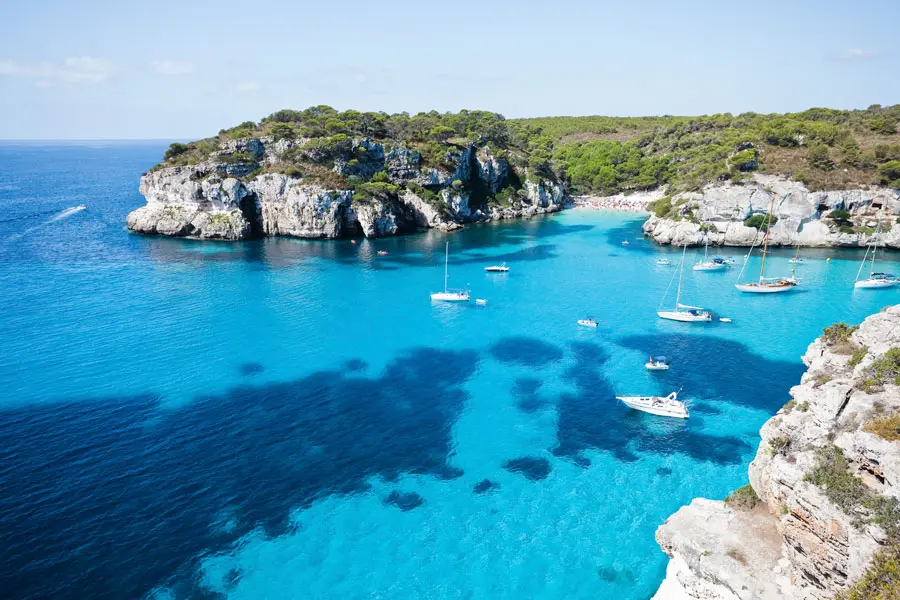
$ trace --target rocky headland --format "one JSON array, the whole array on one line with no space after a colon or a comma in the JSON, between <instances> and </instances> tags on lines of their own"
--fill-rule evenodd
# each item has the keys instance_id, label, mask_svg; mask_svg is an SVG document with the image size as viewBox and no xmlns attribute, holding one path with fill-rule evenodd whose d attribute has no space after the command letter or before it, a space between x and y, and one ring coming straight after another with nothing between
<instances>
[{"instance_id":1,"label":"rocky headland","mask_svg":"<svg viewBox=\"0 0 900 600\"><path fill-rule=\"evenodd\" d=\"M756 215L767 216L774 198L773 218L769 242L773 246L834 247L863 247L870 243L878 231L878 244L900 249L900 191L891 188L870 186L865 189L854 189L812 192L800 182L776 175L756 174L744 183L718 183L706 186L699 192L689 192L666 196L648 203L652 214L643 226L643 231L657 243L677 245L698 245L706 243L730 246L750 246L760 241L765 231L765 222L758 218L754 227L749 220Z\"/></svg>"},{"instance_id":2,"label":"rocky headland","mask_svg":"<svg viewBox=\"0 0 900 600\"><path fill-rule=\"evenodd\" d=\"M762 427L758 453L749 468L749 485L736 491L725 502L697 499L674 514L657 530L657 540L670 559L666 578L656 595L655 600L761 600L787 598L807 599L886 600L900 597L900 304L868 317L858 328L836 323L809 347L802 360L809 367L798 385L791 389L791 400Z\"/></svg>"},{"instance_id":3,"label":"rocky headland","mask_svg":"<svg viewBox=\"0 0 900 600\"><path fill-rule=\"evenodd\" d=\"M325 106L300 111L280 111L258 123L248 122L209 138L188 144L172 144L163 162L141 177L140 190L148 203L127 215L127 229L137 233L206 239L237 240L265 236L288 236L304 238L375 237L411 232L419 228L455 229L466 223L523 217L558 211L570 200L564 184L541 149L535 147L526 133L513 128L498 114L465 111L456 115L424 114L415 116L349 111L340 113Z\"/></svg>"}]
</instances>

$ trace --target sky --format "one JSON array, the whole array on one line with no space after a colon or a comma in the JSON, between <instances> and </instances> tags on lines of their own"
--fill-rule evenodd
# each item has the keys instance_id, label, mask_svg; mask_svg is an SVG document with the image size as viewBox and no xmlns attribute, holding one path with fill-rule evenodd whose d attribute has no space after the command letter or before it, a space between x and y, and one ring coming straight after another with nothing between
<instances>
[{"instance_id":1,"label":"sky","mask_svg":"<svg viewBox=\"0 0 900 600\"><path fill-rule=\"evenodd\" d=\"M393 112L454 111L464 108L497 111L509 117L604 114L619 116L797 111L816 106L847 109L900 103L900 51L895 41L900 12L899 0L759 0L755 2L654 0L606 1L454 0L234 1L0 0L0 139L197 139L247 120L258 120L276 110L326 104L336 108Z\"/></svg>"}]
</instances>

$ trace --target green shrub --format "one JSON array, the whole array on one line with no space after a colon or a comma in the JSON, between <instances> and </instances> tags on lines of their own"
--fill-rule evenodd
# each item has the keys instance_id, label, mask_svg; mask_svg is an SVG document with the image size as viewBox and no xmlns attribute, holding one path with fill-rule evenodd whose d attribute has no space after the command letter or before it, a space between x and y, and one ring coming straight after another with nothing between
<instances>
[{"instance_id":1,"label":"green shrub","mask_svg":"<svg viewBox=\"0 0 900 600\"><path fill-rule=\"evenodd\" d=\"M846 343L850 341L851 336L858 328L858 326L851 326L843 322L839 322L827 327L823 329L823 338L826 344L827 345L832 346L839 343Z\"/></svg>"},{"instance_id":2,"label":"green shrub","mask_svg":"<svg viewBox=\"0 0 900 600\"><path fill-rule=\"evenodd\" d=\"M371 178L371 182L376 183L390 183L390 180L386 171L382 170L375 173Z\"/></svg>"},{"instance_id":3,"label":"green shrub","mask_svg":"<svg viewBox=\"0 0 900 600\"><path fill-rule=\"evenodd\" d=\"M170 160L181 154L187 152L189 148L187 144L179 143L171 143L164 155L164 160Z\"/></svg>"},{"instance_id":4,"label":"green shrub","mask_svg":"<svg viewBox=\"0 0 900 600\"><path fill-rule=\"evenodd\" d=\"M807 154L807 159L810 165L818 169L827 170L834 168L834 164L832 160L827 146L820 143L810 145Z\"/></svg>"},{"instance_id":5,"label":"green shrub","mask_svg":"<svg viewBox=\"0 0 900 600\"><path fill-rule=\"evenodd\" d=\"M740 510L751 510L759 505L761 501L749 483L735 490L725 498L725 502L729 507Z\"/></svg>"},{"instance_id":6,"label":"green shrub","mask_svg":"<svg viewBox=\"0 0 900 600\"><path fill-rule=\"evenodd\" d=\"M766 227L769 218L769 214L757 214L751 216L744 221L744 225L747 227L752 227L760 230ZM771 215L771 225L774 225L778 220L777 216Z\"/></svg>"},{"instance_id":7,"label":"green shrub","mask_svg":"<svg viewBox=\"0 0 900 600\"><path fill-rule=\"evenodd\" d=\"M671 200L671 196L666 196L649 204L648 207L655 216L659 218L664 218L669 215L673 208Z\"/></svg>"},{"instance_id":8,"label":"green shrub","mask_svg":"<svg viewBox=\"0 0 900 600\"><path fill-rule=\"evenodd\" d=\"M860 580L847 590L838 592L835 596L835 600L900 600L900 546L894 543L891 547L875 555L866 572Z\"/></svg>"},{"instance_id":9,"label":"green shrub","mask_svg":"<svg viewBox=\"0 0 900 600\"><path fill-rule=\"evenodd\" d=\"M852 354L850 359L847 364L849 368L853 369L854 368L861 363L868 353L868 347L863 346L856 349Z\"/></svg>"},{"instance_id":10,"label":"green shrub","mask_svg":"<svg viewBox=\"0 0 900 600\"><path fill-rule=\"evenodd\" d=\"M792 441L790 437L784 436L777 436L770 439L769 442L770 449L773 455L785 455L791 447Z\"/></svg>"},{"instance_id":11,"label":"green shrub","mask_svg":"<svg viewBox=\"0 0 900 600\"><path fill-rule=\"evenodd\" d=\"M900 348L892 348L883 355L871 363L866 369L865 374L874 385L883 385L889 383L900 386Z\"/></svg>"},{"instance_id":12,"label":"green shrub","mask_svg":"<svg viewBox=\"0 0 900 600\"><path fill-rule=\"evenodd\" d=\"M852 216L850 212L846 210L840 209L832 210L828 215L828 217L836 222L841 223L851 223Z\"/></svg>"},{"instance_id":13,"label":"green shrub","mask_svg":"<svg viewBox=\"0 0 900 600\"><path fill-rule=\"evenodd\" d=\"M828 375L823 373L819 373L814 378L814 387L816 388L820 387L826 383L830 382L833 379Z\"/></svg>"},{"instance_id":14,"label":"green shrub","mask_svg":"<svg viewBox=\"0 0 900 600\"><path fill-rule=\"evenodd\" d=\"M883 164L878 167L878 172L881 183L893 188L900 188L900 160L893 160Z\"/></svg>"}]
</instances>

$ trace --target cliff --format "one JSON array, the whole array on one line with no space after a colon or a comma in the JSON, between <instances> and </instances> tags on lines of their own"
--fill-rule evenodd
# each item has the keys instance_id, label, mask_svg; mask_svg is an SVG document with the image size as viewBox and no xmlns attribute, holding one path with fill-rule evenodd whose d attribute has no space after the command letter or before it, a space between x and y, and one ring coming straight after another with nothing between
<instances>
[{"instance_id":1,"label":"cliff","mask_svg":"<svg viewBox=\"0 0 900 600\"><path fill-rule=\"evenodd\" d=\"M307 238L333 238L358 235L377 237L413 231L419 228L455 229L465 223L530 216L557 211L569 200L565 187L542 150L524 133L509 128L499 114L462 112L456 115L425 114L416 116L350 112L340 113L324 106L302 111L280 111L258 123L248 122L214 137L187 144L172 144L163 162L141 177L140 190L148 203L127 215L127 228L138 233L210 239L237 240L261 236L289 236Z\"/></svg>"},{"instance_id":2,"label":"cliff","mask_svg":"<svg viewBox=\"0 0 900 600\"><path fill-rule=\"evenodd\" d=\"M670 558L667 576L655 598L659 600L678 599L735 600L790 598L822 600L839 596L856 600L900 597L897 561L900 554L900 374L900 304L869 317L857 328L836 324L810 346L802 360L809 367L800 384L791 389L792 400L762 426L760 447L749 469L749 485L722 502L697 499L668 519L657 531L657 541Z\"/></svg>"},{"instance_id":3,"label":"cliff","mask_svg":"<svg viewBox=\"0 0 900 600\"><path fill-rule=\"evenodd\" d=\"M748 246L761 240L764 231L744 224L752 215L767 215L773 195L775 199L773 212L774 218L769 243L776 246L825 246L862 247L871 242L880 220L882 230L878 242L888 247L900 248L900 191L874 186L864 189L811 192L802 183L778 176L757 174L748 183L707 185L702 192L682 193L659 200L652 206L654 213L643 226L643 231L659 244L695 245L704 244L707 234L711 245Z\"/></svg>"}]
</instances>

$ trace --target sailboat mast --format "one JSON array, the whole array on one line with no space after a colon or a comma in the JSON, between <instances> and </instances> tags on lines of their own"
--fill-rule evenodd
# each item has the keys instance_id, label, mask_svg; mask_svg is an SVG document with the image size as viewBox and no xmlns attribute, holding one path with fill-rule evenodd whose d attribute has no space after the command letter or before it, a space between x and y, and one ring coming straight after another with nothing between
<instances>
[{"instance_id":1,"label":"sailboat mast","mask_svg":"<svg viewBox=\"0 0 900 600\"><path fill-rule=\"evenodd\" d=\"M448 269L449 247L449 242L447 242L445 248L445 281L444 292L446 293L448 289Z\"/></svg>"},{"instance_id":2,"label":"sailboat mast","mask_svg":"<svg viewBox=\"0 0 900 600\"><path fill-rule=\"evenodd\" d=\"M680 268L678 288L677 289L675 308L675 312L679 312L680 294L682 284L683 272L686 250L686 243L683 249L683 254Z\"/></svg>"},{"instance_id":3,"label":"sailboat mast","mask_svg":"<svg viewBox=\"0 0 900 600\"><path fill-rule=\"evenodd\" d=\"M770 204L767 225L762 254L762 258L759 282L762 283L764 276L764 271L767 253L767 248L773 211L774 209L774 202L775 196L773 192Z\"/></svg>"},{"instance_id":4,"label":"sailboat mast","mask_svg":"<svg viewBox=\"0 0 900 600\"><path fill-rule=\"evenodd\" d=\"M877 244L878 238L880 231L880 220L876 229L875 236L873 236L873 248L871 264L871 273L875 273L875 262L877 250Z\"/></svg>"}]
</instances>

